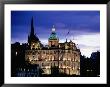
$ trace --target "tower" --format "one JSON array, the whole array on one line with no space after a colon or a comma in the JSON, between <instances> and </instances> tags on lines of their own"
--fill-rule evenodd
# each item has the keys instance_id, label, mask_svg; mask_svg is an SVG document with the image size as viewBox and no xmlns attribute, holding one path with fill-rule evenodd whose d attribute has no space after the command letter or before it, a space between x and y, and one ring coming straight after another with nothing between
<instances>
[{"instance_id":1,"label":"tower","mask_svg":"<svg viewBox=\"0 0 110 87\"><path fill-rule=\"evenodd\" d=\"M32 16L31 23L31 28L30 35L28 35L28 42L31 50L32 49L40 49L41 48L41 44L38 37L34 34L34 23L33 18Z\"/></svg>"},{"instance_id":2,"label":"tower","mask_svg":"<svg viewBox=\"0 0 110 87\"><path fill-rule=\"evenodd\" d=\"M58 47L59 40L56 34L54 24L53 26L52 31L50 36L48 40L48 43L49 47Z\"/></svg>"}]
</instances>

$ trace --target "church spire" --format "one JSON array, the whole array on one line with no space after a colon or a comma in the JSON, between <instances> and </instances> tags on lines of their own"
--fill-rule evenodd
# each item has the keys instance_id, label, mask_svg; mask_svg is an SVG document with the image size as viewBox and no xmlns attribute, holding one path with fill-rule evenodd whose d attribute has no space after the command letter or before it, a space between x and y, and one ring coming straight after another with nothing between
<instances>
[{"instance_id":1,"label":"church spire","mask_svg":"<svg viewBox=\"0 0 110 87\"><path fill-rule=\"evenodd\" d=\"M34 35L34 26L33 22L33 18L32 16L31 23L31 33L29 34Z\"/></svg>"}]
</instances>

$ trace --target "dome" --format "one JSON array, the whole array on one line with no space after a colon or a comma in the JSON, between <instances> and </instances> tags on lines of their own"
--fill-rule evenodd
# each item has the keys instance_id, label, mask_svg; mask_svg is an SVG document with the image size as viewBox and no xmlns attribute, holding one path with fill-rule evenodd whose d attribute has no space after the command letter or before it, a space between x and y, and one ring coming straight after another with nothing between
<instances>
[{"instance_id":1,"label":"dome","mask_svg":"<svg viewBox=\"0 0 110 87\"><path fill-rule=\"evenodd\" d=\"M53 24L52 32L49 38L49 40L57 40L58 39L56 33L55 32L55 28Z\"/></svg>"},{"instance_id":2,"label":"dome","mask_svg":"<svg viewBox=\"0 0 110 87\"><path fill-rule=\"evenodd\" d=\"M52 32L49 38L49 40L57 40L58 39L55 32Z\"/></svg>"}]
</instances>

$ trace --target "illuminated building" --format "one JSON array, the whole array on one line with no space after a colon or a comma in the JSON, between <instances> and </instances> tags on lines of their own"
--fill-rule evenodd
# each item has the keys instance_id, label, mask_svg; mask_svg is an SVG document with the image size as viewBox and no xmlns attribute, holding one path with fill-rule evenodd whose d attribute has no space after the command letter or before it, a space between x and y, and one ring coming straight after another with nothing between
<instances>
[{"instance_id":1,"label":"illuminated building","mask_svg":"<svg viewBox=\"0 0 110 87\"><path fill-rule=\"evenodd\" d=\"M59 43L60 40L59 39L56 34L55 29L55 27L53 26L51 34L49 38L48 39L48 44L47 46L43 46L37 36L34 33L34 29L33 20L32 18L31 25L31 31L29 36L28 37L28 41L29 49L25 51L25 60L27 61L31 64L38 64L41 69L43 70L43 74L51 74L51 68L55 66L58 67L59 73L64 73L68 75L80 75L80 50L77 48L75 43L70 40L68 43L67 39L64 43Z\"/></svg>"}]
</instances>

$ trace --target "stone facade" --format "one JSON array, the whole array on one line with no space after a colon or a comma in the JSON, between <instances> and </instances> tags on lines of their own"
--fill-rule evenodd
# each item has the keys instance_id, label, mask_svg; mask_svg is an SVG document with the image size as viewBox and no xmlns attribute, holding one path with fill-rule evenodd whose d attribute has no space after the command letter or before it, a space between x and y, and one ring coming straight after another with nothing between
<instances>
[{"instance_id":1,"label":"stone facade","mask_svg":"<svg viewBox=\"0 0 110 87\"><path fill-rule=\"evenodd\" d=\"M30 48L31 49L26 50L25 53L25 60L32 64L38 64L40 68L44 71L43 74L51 74L51 68L55 66L59 68L59 72L62 73L64 73L70 75L80 75L80 50L77 48L75 43L73 43L70 39L70 42L67 42L67 40L63 43L59 43L59 39L56 35L54 26L52 29L52 32L48 40L48 45L46 47L41 44L39 40L40 39L30 38L34 36L34 32L33 34L30 34L29 38L28 36L28 41ZM31 33L33 31L33 27L31 27ZM33 26L33 21L32 19L31 26Z\"/></svg>"}]
</instances>

